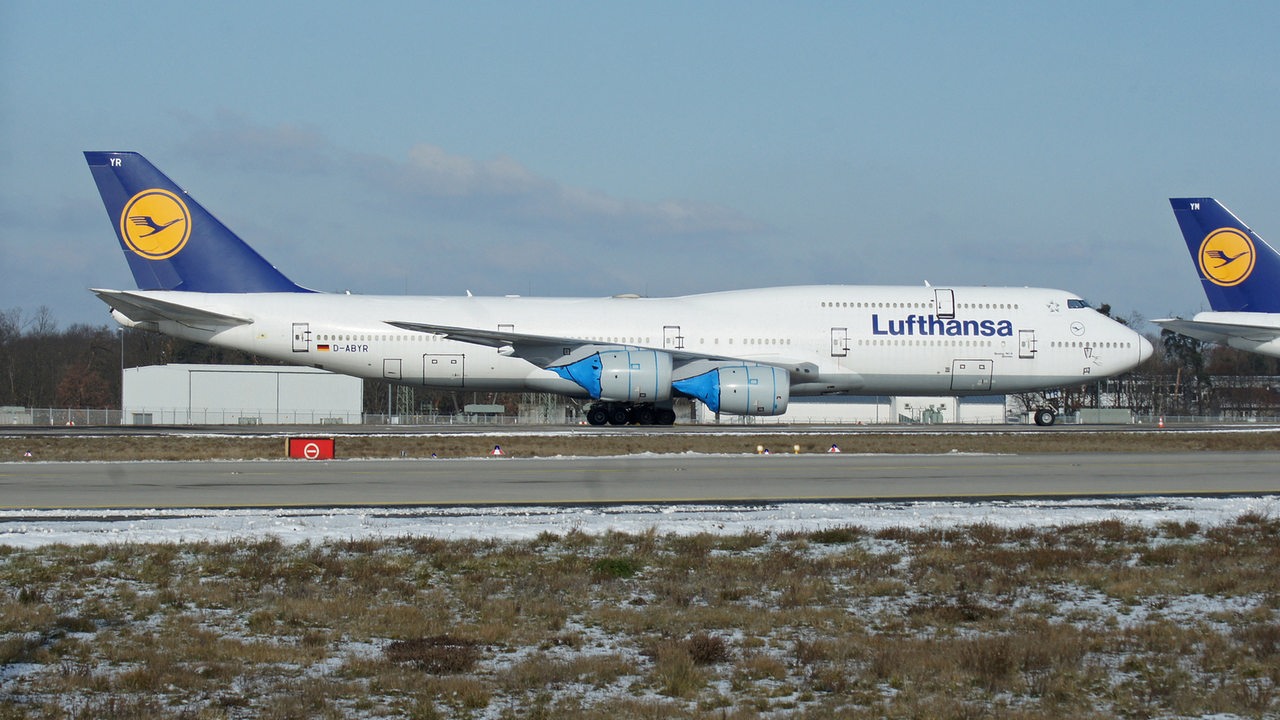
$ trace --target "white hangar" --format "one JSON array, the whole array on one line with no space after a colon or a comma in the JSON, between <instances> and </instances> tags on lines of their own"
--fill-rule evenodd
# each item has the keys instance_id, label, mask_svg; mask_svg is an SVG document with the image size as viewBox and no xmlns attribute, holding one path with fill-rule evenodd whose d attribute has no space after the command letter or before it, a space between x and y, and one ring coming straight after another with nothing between
<instances>
[{"instance_id":1,"label":"white hangar","mask_svg":"<svg viewBox=\"0 0 1280 720\"><path fill-rule=\"evenodd\" d=\"M173 364L124 369L122 425L216 424L238 425L279 424L357 424L362 422L363 380L307 367Z\"/></svg>"}]
</instances>

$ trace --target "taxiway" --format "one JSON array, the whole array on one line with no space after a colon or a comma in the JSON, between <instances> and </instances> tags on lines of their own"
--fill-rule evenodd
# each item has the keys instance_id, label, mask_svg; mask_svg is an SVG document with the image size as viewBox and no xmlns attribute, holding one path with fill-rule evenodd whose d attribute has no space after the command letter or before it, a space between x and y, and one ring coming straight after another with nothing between
<instances>
[{"instance_id":1,"label":"taxiway","mask_svg":"<svg viewBox=\"0 0 1280 720\"><path fill-rule=\"evenodd\" d=\"M127 462L95 463L0 463L0 509L321 507L740 502L777 501L863 501L951 498L994 498L1268 494L1280 493L1280 452L1189 452L1185 453L1135 453L879 455L832 454L788 455L641 455L591 458L502 458L303 461Z\"/></svg>"}]
</instances>

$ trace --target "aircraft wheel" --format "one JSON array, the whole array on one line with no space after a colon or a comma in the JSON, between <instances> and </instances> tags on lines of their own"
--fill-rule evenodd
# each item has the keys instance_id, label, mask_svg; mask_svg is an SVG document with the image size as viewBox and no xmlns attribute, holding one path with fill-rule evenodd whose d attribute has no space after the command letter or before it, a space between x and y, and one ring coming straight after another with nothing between
<instances>
[{"instance_id":1,"label":"aircraft wheel","mask_svg":"<svg viewBox=\"0 0 1280 720\"><path fill-rule=\"evenodd\" d=\"M668 408L658 408L655 413L655 422L659 425L674 425L676 417L675 410Z\"/></svg>"},{"instance_id":2,"label":"aircraft wheel","mask_svg":"<svg viewBox=\"0 0 1280 720\"><path fill-rule=\"evenodd\" d=\"M1035 412L1034 417L1036 425L1041 426L1052 426L1056 419L1056 413L1050 409L1040 409Z\"/></svg>"},{"instance_id":3,"label":"aircraft wheel","mask_svg":"<svg viewBox=\"0 0 1280 720\"><path fill-rule=\"evenodd\" d=\"M630 421L630 417L627 408L621 405L617 405L608 409L608 422L613 425L620 426L625 425Z\"/></svg>"},{"instance_id":4,"label":"aircraft wheel","mask_svg":"<svg viewBox=\"0 0 1280 720\"><path fill-rule=\"evenodd\" d=\"M600 405L593 405L588 409L586 417L589 424L595 426L602 426L608 423L610 418L607 409Z\"/></svg>"},{"instance_id":5,"label":"aircraft wheel","mask_svg":"<svg viewBox=\"0 0 1280 720\"><path fill-rule=\"evenodd\" d=\"M654 425L656 422L656 412L653 406L645 405L634 408L633 413L634 421L640 425Z\"/></svg>"}]
</instances>

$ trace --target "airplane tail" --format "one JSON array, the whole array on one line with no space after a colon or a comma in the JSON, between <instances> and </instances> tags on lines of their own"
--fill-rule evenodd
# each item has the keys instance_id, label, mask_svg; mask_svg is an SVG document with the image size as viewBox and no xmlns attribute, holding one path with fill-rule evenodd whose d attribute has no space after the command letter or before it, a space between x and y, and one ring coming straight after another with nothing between
<instances>
[{"instance_id":1,"label":"airplane tail","mask_svg":"<svg viewBox=\"0 0 1280 720\"><path fill-rule=\"evenodd\" d=\"M1212 310L1222 312L1280 312L1280 255L1225 207L1214 198L1171 198L1170 203L1200 277Z\"/></svg>"},{"instance_id":2,"label":"airplane tail","mask_svg":"<svg viewBox=\"0 0 1280 720\"><path fill-rule=\"evenodd\" d=\"M139 290L172 290L218 293L279 292L311 292L292 282L142 156L134 152L88 152L84 154Z\"/></svg>"}]
</instances>

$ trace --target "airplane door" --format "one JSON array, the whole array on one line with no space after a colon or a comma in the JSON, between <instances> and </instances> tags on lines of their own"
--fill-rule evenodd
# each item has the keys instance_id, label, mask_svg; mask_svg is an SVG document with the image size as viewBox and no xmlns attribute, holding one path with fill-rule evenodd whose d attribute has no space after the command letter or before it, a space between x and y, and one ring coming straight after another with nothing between
<instances>
[{"instance_id":1,"label":"airplane door","mask_svg":"<svg viewBox=\"0 0 1280 720\"><path fill-rule=\"evenodd\" d=\"M849 346L848 337L848 331L846 327L833 327L831 330L831 357L847 357Z\"/></svg>"},{"instance_id":2,"label":"airplane door","mask_svg":"<svg viewBox=\"0 0 1280 720\"><path fill-rule=\"evenodd\" d=\"M951 319L955 317L955 306L954 291L950 289L935 289L935 302L936 308L935 315L940 319Z\"/></svg>"},{"instance_id":3,"label":"airplane door","mask_svg":"<svg viewBox=\"0 0 1280 720\"><path fill-rule=\"evenodd\" d=\"M989 359L958 359L953 361L952 370L952 382L951 389L959 391L986 391L991 389L994 362Z\"/></svg>"},{"instance_id":4,"label":"airplane door","mask_svg":"<svg viewBox=\"0 0 1280 720\"><path fill-rule=\"evenodd\" d=\"M403 377L401 373L402 367L402 360L398 358L384 358L384 371L383 378L393 380L399 380Z\"/></svg>"},{"instance_id":5,"label":"airplane door","mask_svg":"<svg viewBox=\"0 0 1280 720\"><path fill-rule=\"evenodd\" d=\"M463 387L465 378L464 373L464 366L465 354L423 354L423 384L442 387Z\"/></svg>"},{"instance_id":6,"label":"airplane door","mask_svg":"<svg viewBox=\"0 0 1280 720\"><path fill-rule=\"evenodd\" d=\"M292 323L293 342L292 347L293 352L306 352L310 351L311 332L309 329L309 323Z\"/></svg>"},{"instance_id":7,"label":"airplane door","mask_svg":"<svg viewBox=\"0 0 1280 720\"><path fill-rule=\"evenodd\" d=\"M663 327L663 348L684 349L684 338L681 334L681 327L669 325Z\"/></svg>"},{"instance_id":8,"label":"airplane door","mask_svg":"<svg viewBox=\"0 0 1280 720\"><path fill-rule=\"evenodd\" d=\"M1019 358L1035 358L1037 351L1034 330L1019 330Z\"/></svg>"}]
</instances>

